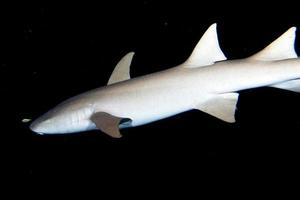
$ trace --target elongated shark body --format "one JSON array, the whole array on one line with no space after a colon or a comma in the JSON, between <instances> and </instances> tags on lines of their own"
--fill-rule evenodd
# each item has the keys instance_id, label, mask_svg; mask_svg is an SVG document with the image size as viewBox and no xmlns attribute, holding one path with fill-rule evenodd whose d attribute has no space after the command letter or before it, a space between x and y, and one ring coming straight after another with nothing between
<instances>
[{"instance_id":1,"label":"elongated shark body","mask_svg":"<svg viewBox=\"0 0 300 200\"><path fill-rule=\"evenodd\" d=\"M196 46L193 52L186 62L170 69L131 79L129 73L131 61L134 53L129 53L118 63L109 80L107 86L95 89L66 100L34 121L30 126L31 130L40 134L57 134L70 133L98 129L115 138L122 137L118 129L122 128L133 127L149 123L193 109L200 110L227 122L235 122L235 112L238 99L238 91L251 88L269 86L288 90L300 93L300 62L294 49L295 34L296 28L292 27L275 41L258 53L245 59L227 61L219 46L216 30L216 24L212 24L206 31Z\"/></svg>"}]
</instances>

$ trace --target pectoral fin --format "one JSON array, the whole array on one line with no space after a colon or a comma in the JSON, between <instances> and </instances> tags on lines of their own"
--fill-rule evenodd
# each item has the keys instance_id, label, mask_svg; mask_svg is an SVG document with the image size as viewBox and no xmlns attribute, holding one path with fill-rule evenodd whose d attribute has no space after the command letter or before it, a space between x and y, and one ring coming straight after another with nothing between
<instances>
[{"instance_id":1,"label":"pectoral fin","mask_svg":"<svg viewBox=\"0 0 300 200\"><path fill-rule=\"evenodd\" d=\"M220 119L227 122L231 123L235 122L235 114L236 106L238 99L238 93L228 93L224 94L221 94L217 95L206 102L201 104L196 107L196 109L200 110Z\"/></svg>"},{"instance_id":2,"label":"pectoral fin","mask_svg":"<svg viewBox=\"0 0 300 200\"><path fill-rule=\"evenodd\" d=\"M94 122L97 128L99 129L110 136L114 138L121 138L122 136L120 133L119 129L119 125L122 119L122 118L117 117L104 112L98 112L94 114L93 114L91 118L92 122Z\"/></svg>"}]
</instances>

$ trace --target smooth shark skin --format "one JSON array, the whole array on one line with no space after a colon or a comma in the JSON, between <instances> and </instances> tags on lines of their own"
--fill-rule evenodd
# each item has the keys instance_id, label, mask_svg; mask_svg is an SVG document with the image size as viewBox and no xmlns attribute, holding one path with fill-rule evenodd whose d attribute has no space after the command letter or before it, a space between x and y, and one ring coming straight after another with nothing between
<instances>
[{"instance_id":1,"label":"smooth shark skin","mask_svg":"<svg viewBox=\"0 0 300 200\"><path fill-rule=\"evenodd\" d=\"M132 52L126 55L117 65L107 85L84 93L66 100L34 121L30 126L31 130L40 134L58 134L71 133L98 129L115 138L122 137L118 129L138 126L169 117L193 109L197 109L230 123L235 122L234 116L238 97L238 91L253 88L268 86L289 90L300 93L300 62L294 50L294 44L296 27L292 27L280 37L260 52L250 57L243 59L227 61L219 46L216 30L216 24L212 24L206 31L187 61L175 67L159 72L131 79L129 73L129 67L133 56Z\"/></svg>"}]
</instances>

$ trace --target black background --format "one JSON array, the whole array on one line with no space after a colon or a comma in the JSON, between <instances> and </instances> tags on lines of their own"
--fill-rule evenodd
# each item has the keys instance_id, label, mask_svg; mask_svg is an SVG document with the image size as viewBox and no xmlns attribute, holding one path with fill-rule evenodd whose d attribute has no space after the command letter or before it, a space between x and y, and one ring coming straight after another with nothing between
<instances>
[{"instance_id":1,"label":"black background","mask_svg":"<svg viewBox=\"0 0 300 200\"><path fill-rule=\"evenodd\" d=\"M171 184L181 187L195 181L200 184L206 178L205 186L214 181L226 185L230 180L238 183L245 180L263 186L264 184L289 182L286 178L296 179L299 158L300 94L269 88L252 89L240 92L235 124L228 124L198 111L191 111L163 120L139 127L122 130L123 138L118 140L110 138L99 131L94 131L69 135L39 136L30 131L27 124L20 122L24 118L35 118L65 99L90 89L105 85L115 65L123 55L130 51L136 52L131 69L131 76L135 77L169 68L183 62L189 55L204 32L212 23L217 22L220 45L228 59L234 59L246 57L260 50L292 26L300 27L300 15L296 5L287 2L279 4L275 3L264 5L260 2L221 3L214 1L204 3L200 1L114 1L94 3L36 4L32 5L24 4L1 6L1 73L2 115L1 142L3 166L7 166L11 175L27 180L33 180L35 184L52 179L57 183L65 179L78 180L78 178L92 178L99 184L108 184L115 188L120 187L138 185L153 181L163 187ZM299 52L299 43L297 39L296 48Z\"/></svg>"}]
</instances>

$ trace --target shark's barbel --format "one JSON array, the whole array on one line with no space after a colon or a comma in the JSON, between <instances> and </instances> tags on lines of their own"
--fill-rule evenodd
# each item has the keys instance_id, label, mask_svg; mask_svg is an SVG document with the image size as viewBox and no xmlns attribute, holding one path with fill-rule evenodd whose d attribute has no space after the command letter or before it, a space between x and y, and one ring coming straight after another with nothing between
<instances>
[{"instance_id":1,"label":"shark's barbel","mask_svg":"<svg viewBox=\"0 0 300 200\"><path fill-rule=\"evenodd\" d=\"M219 46L215 23L205 32L187 61L173 68L159 72L131 79L129 74L133 52L127 54L116 66L106 86L92 90L66 100L34 121L30 126L31 130L40 134L57 134L70 133L98 129L115 138L122 137L118 129L142 125L190 110L197 109L227 122L235 122L235 112L238 99L238 91L246 89L267 86L284 89L300 93L300 62L294 49L295 34L296 28L292 27L275 41L258 53L250 57L243 59L227 61Z\"/></svg>"}]
</instances>

